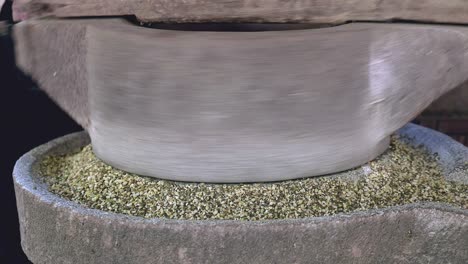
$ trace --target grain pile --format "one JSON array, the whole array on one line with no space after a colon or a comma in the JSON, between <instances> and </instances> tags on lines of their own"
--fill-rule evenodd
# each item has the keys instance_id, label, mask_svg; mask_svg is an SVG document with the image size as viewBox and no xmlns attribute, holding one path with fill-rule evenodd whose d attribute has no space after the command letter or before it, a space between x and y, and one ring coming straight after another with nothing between
<instances>
[{"instance_id":1,"label":"grain pile","mask_svg":"<svg viewBox=\"0 0 468 264\"><path fill-rule=\"evenodd\" d=\"M377 159L350 172L361 175L358 179L335 177L318 177L272 183L244 184L218 184L184 183L139 176L118 170L100 161L93 153L90 144L78 152L64 156L49 156L40 163L40 171L51 192L88 207L113 212L148 218L193 219L221 219L254 220L298 218L320 216L407 204L417 202L440 202L452 204L458 207L468 209L468 185L445 180L435 158L421 149L411 147L395 136L388 151Z\"/></svg>"}]
</instances>

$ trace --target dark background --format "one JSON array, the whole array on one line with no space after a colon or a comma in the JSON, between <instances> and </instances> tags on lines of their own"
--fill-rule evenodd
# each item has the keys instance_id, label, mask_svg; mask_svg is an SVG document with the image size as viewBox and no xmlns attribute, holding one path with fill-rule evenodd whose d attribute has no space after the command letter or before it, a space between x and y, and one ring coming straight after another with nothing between
<instances>
[{"instance_id":1,"label":"dark background","mask_svg":"<svg viewBox=\"0 0 468 264\"><path fill-rule=\"evenodd\" d=\"M82 129L47 97L44 93L37 89L33 81L18 70L15 66L13 48L11 37L0 33L0 87L2 92L0 96L1 118L0 126L1 130L1 141L6 144L1 145L0 178L0 264L20 264L29 263L20 246L19 226L12 178L12 172L15 161L23 154L37 146L60 136ZM0 15L0 21L7 22L11 26L11 1L7 0Z\"/></svg>"}]
</instances>

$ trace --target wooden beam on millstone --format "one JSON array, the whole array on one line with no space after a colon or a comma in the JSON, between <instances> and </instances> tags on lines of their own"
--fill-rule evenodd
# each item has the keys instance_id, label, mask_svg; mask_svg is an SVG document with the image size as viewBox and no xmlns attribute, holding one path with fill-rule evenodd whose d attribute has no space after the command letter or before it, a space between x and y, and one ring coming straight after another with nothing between
<instances>
[{"instance_id":1,"label":"wooden beam on millstone","mask_svg":"<svg viewBox=\"0 0 468 264\"><path fill-rule=\"evenodd\" d=\"M141 21L148 22L164 21L169 22L301 22L338 24L348 21L372 21L405 20L444 23L468 23L468 0L123 0L117 1L111 0L14 0L14 20L23 20L31 18L48 16L59 17L115 16L134 15Z\"/></svg>"}]
</instances>

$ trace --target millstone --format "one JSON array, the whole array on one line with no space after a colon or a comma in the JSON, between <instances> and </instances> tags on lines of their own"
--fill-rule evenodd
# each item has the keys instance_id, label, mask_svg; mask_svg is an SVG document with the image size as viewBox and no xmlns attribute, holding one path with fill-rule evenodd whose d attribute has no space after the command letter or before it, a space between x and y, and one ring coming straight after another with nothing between
<instances>
[{"instance_id":1,"label":"millstone","mask_svg":"<svg viewBox=\"0 0 468 264\"><path fill-rule=\"evenodd\" d=\"M19 65L33 76L48 93L78 121L82 122L90 136L95 154L109 165L130 172L169 180L223 183L274 181L316 176L347 170L372 160L387 149L390 135L414 118L434 100L464 82L468 73L466 46L468 42L468 29L464 27L427 25L356 23L318 29L272 30L258 32L242 31L196 31L140 27L123 19L88 19L65 20L44 19L26 21L15 26ZM48 63L35 63L43 59Z\"/></svg>"},{"instance_id":2,"label":"millstone","mask_svg":"<svg viewBox=\"0 0 468 264\"><path fill-rule=\"evenodd\" d=\"M395 259L404 259L412 263L423 259L430 263L439 263L443 262L462 263L468 259L468 212L464 203L461 207L438 202L415 202L411 204L335 215L277 220L179 220L163 218L144 218L107 212L90 208L60 197L50 192L39 171L41 161L48 156L70 154L89 143L89 139L83 132L58 139L37 148L22 157L15 166L14 177L21 228L23 249L34 263L227 263L347 263L361 261L372 263L394 263ZM446 136L434 131L413 125L408 125L398 133L406 140L405 144L422 147L437 157L437 162L445 180L461 186L468 184L468 149ZM356 175L330 175L351 179Z\"/></svg>"}]
</instances>

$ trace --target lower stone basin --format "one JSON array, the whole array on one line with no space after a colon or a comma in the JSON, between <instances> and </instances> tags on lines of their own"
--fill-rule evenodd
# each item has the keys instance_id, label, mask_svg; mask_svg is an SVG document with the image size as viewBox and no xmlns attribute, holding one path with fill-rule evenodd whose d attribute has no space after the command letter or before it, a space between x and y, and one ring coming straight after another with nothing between
<instances>
[{"instance_id":1,"label":"lower stone basin","mask_svg":"<svg viewBox=\"0 0 468 264\"><path fill-rule=\"evenodd\" d=\"M361 212L309 218L258 221L224 220L176 220L156 218L147 219L91 209L62 198L50 192L38 173L38 164L46 155L70 153L90 142L88 136L82 132L56 139L25 154L17 163L13 172L20 222L23 249L33 263L231 263L450 263L466 263L468 256L468 210L441 203L418 203ZM414 125L408 125L398 132L406 137L411 145L422 145L430 152L439 156L438 161L447 180L468 183L468 149L443 134Z\"/></svg>"}]
</instances>

